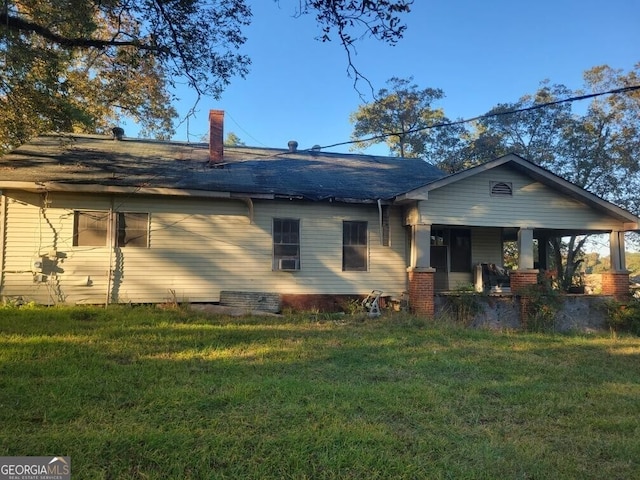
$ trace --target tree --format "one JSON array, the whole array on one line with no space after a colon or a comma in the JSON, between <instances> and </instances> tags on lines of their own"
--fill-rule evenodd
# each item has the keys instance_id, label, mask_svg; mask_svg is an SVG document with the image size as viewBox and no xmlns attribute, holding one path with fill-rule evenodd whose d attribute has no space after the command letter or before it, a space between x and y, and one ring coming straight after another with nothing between
<instances>
[{"instance_id":1,"label":"tree","mask_svg":"<svg viewBox=\"0 0 640 480\"><path fill-rule=\"evenodd\" d=\"M565 172L569 173L574 172L574 181L585 188L635 213L640 215L640 178L638 174L640 170L640 90L623 95L612 95L592 100L585 114L575 118L571 129L566 132L565 149L560 153L565 163ZM592 68L584 73L586 92L606 91L616 88L640 84L640 62L631 71L625 74L622 70L615 70L605 65Z\"/></svg>"},{"instance_id":2,"label":"tree","mask_svg":"<svg viewBox=\"0 0 640 480\"><path fill-rule=\"evenodd\" d=\"M434 98L424 94L427 101L399 101L406 96L419 99L422 92L428 92L406 82L397 84L396 88L402 95L381 90L380 98L370 105L361 106L353 117L356 123L353 135L356 139L364 135L374 135L357 144L365 146L386 141L394 154L405 141L410 154L425 157L447 173L453 173L508 153L515 153L547 169L579 186L636 214L640 214L640 139L640 91L593 98L583 114L576 114L567 99L587 93L597 93L640 84L640 63L627 73L604 66L595 67L584 73L585 89L574 92L565 86L544 81L534 94L521 97L517 102L499 104L469 126L463 121L448 122L441 109L432 124L423 117L434 118L429 102ZM566 289L574 281L583 261L582 251L588 236L551 239L559 284Z\"/></svg>"},{"instance_id":3,"label":"tree","mask_svg":"<svg viewBox=\"0 0 640 480\"><path fill-rule=\"evenodd\" d=\"M229 132L226 137L224 141L224 145L227 146L245 146L246 144L242 141L238 135L233 132Z\"/></svg>"},{"instance_id":4,"label":"tree","mask_svg":"<svg viewBox=\"0 0 640 480\"><path fill-rule=\"evenodd\" d=\"M534 95L525 95L516 102L497 105L474 124L474 132L470 135L471 141L467 147L467 156L472 158L474 162L480 163L508 153L515 153L542 166L551 167L556 163L558 149L563 140L563 132L571 117L571 103L552 104L543 108L534 108L571 96L572 92L563 85L550 85L548 81L544 81Z\"/></svg>"},{"instance_id":5,"label":"tree","mask_svg":"<svg viewBox=\"0 0 640 480\"><path fill-rule=\"evenodd\" d=\"M206 95L217 98L234 77L244 77L249 71L250 59L240 52L244 42L243 29L250 23L251 11L245 0L5 0L0 11L0 106L4 114L0 124L0 153L44 130L104 131L121 116L129 116L142 123L143 134L164 137L172 135L172 123L176 115L170 88L178 82L184 83L199 96ZM364 33L391 44L401 38L406 27L400 20L400 15L410 11L411 0L356 1L352 0L298 0L296 10L298 15L314 14L321 30L319 37L323 42L337 37L348 54L349 64L358 76L350 56L356 39Z\"/></svg>"},{"instance_id":6,"label":"tree","mask_svg":"<svg viewBox=\"0 0 640 480\"><path fill-rule=\"evenodd\" d=\"M545 81L535 95L522 97L516 104L501 105L491 111L480 123L484 129L475 141L493 146L483 154L488 158L509 152L514 152L546 168L579 186L635 213L640 213L640 199L637 193L640 189L640 96L637 92L593 98L582 115L574 114L569 103L553 104L540 109L526 110L534 106L549 103L580 94L585 91L573 92L563 85L550 85ZM558 282L563 289L568 289L575 280L583 260L583 250L589 236L572 237L551 239L555 267L558 273ZM595 67L585 72L585 90L589 93L603 92L617 88L638 84L638 64L628 75L607 66Z\"/></svg>"},{"instance_id":7,"label":"tree","mask_svg":"<svg viewBox=\"0 0 640 480\"><path fill-rule=\"evenodd\" d=\"M388 88L379 89L375 102L359 106L357 111L352 114L350 120L354 127L352 138L357 141L354 148L364 148L384 141L388 146L392 154L402 157L420 157L424 155L429 145L434 144L439 132L427 128L446 121L443 110L432 108L432 103L443 98L444 94L442 90L430 88L419 89L417 85L411 83L413 79L402 79L394 77L387 81ZM445 145L444 139L440 139L438 145Z\"/></svg>"}]
</instances>

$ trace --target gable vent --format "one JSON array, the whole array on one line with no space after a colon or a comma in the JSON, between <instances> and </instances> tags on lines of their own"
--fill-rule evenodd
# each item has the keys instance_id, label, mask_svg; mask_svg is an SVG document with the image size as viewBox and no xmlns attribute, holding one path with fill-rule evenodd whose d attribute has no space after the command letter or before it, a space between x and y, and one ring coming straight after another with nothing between
<instances>
[{"instance_id":1,"label":"gable vent","mask_svg":"<svg viewBox=\"0 0 640 480\"><path fill-rule=\"evenodd\" d=\"M512 182L491 182L490 189L491 187L491 196L513 196L512 186Z\"/></svg>"}]
</instances>

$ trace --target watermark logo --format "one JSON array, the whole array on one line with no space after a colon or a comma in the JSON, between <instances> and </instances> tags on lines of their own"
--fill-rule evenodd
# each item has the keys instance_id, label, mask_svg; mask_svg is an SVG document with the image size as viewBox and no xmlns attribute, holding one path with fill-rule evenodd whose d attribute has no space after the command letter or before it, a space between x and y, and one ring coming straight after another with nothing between
<instances>
[{"instance_id":1,"label":"watermark logo","mask_svg":"<svg viewBox=\"0 0 640 480\"><path fill-rule=\"evenodd\" d=\"M0 457L0 480L70 480L71 476L71 464L70 457L63 457L59 456L47 457L24 456L22 457Z\"/></svg>"}]
</instances>

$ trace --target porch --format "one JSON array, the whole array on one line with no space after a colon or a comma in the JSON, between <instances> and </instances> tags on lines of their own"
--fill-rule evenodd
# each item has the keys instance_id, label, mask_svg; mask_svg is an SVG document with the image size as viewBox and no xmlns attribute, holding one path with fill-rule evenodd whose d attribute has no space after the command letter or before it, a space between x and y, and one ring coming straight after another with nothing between
<instances>
[{"instance_id":1,"label":"porch","mask_svg":"<svg viewBox=\"0 0 640 480\"><path fill-rule=\"evenodd\" d=\"M629 274L626 270L624 232L640 230L640 218L537 165L516 155L509 154L451 175L399 196L396 201L406 204L405 224L411 229L411 257L409 272L409 288L412 303L417 310L429 314L434 312L433 302L421 297L430 287L432 292L452 290L458 286L473 283L473 265L486 263L510 268L510 289L514 294L528 285L536 283L540 271L551 271L549 242L554 238L595 233L608 234L611 268L603 277L603 294L629 295ZM517 257L512 265L505 265L503 246L506 240L514 241Z\"/></svg>"},{"instance_id":2,"label":"porch","mask_svg":"<svg viewBox=\"0 0 640 480\"><path fill-rule=\"evenodd\" d=\"M412 260L414 267L409 269L411 307L417 312L430 306L418 297L428 294L428 283L432 283L433 295L470 290L487 295L508 296L525 291L527 286L538 283L541 272L549 283L558 287L554 264L561 258L551 246L563 237L606 233L608 238L610 265L609 271L588 277L578 270L569 274L575 276L578 289L566 290L566 293L596 294L618 298L629 296L629 273L626 268L624 231L570 230L500 227L475 227L439 225L417 225L413 227L412 244ZM427 286L417 287L411 284L425 282ZM432 313L436 311L436 301L434 300Z\"/></svg>"}]
</instances>

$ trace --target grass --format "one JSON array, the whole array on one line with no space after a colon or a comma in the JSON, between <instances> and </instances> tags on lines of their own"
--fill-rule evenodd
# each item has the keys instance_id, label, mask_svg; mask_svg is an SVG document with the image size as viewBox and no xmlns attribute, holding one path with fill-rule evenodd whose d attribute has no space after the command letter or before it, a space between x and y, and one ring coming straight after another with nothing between
<instances>
[{"instance_id":1,"label":"grass","mask_svg":"<svg viewBox=\"0 0 640 480\"><path fill-rule=\"evenodd\" d=\"M32 308L0 308L0 455L70 455L74 479L412 479L419 478L440 479L628 479L640 476L640 337L550 335L463 329L404 316L358 321L311 320L302 316L243 318L210 317L188 311L133 307L104 309Z\"/></svg>"}]
</instances>

